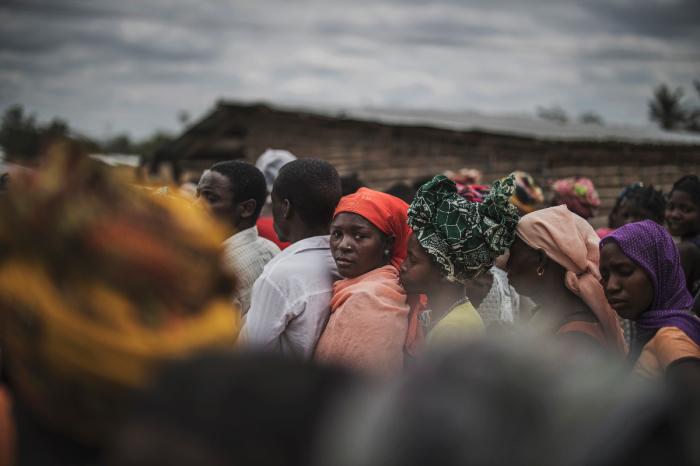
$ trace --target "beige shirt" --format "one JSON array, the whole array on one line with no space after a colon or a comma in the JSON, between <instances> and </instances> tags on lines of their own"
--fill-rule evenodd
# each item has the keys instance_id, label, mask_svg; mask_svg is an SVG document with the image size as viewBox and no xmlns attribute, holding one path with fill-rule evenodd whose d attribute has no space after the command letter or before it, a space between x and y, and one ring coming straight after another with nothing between
<instances>
[{"instance_id":1,"label":"beige shirt","mask_svg":"<svg viewBox=\"0 0 700 466\"><path fill-rule=\"evenodd\" d=\"M222 268L236 276L237 286L233 296L234 305L240 306L242 316L246 314L250 308L252 289L255 282L262 273L265 265L280 253L280 249L272 242L264 238L259 237L257 227L253 226L230 237L224 243L224 252L221 259Z\"/></svg>"}]
</instances>

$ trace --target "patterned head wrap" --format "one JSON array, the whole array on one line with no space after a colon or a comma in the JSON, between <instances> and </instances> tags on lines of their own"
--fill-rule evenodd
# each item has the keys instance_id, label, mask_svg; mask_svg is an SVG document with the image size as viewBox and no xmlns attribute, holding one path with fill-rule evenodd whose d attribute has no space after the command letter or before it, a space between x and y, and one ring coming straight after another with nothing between
<instances>
[{"instance_id":1,"label":"patterned head wrap","mask_svg":"<svg viewBox=\"0 0 700 466\"><path fill-rule=\"evenodd\" d=\"M490 191L490 187L485 185L471 185L463 186L465 185L456 184L458 190L458 194L463 198L470 202L483 203Z\"/></svg>"},{"instance_id":2,"label":"patterned head wrap","mask_svg":"<svg viewBox=\"0 0 700 466\"><path fill-rule=\"evenodd\" d=\"M49 148L45 166L32 179L17 177L0 203L0 331L12 381L22 402L44 423L89 443L100 444L122 414L129 396L147 384L155 369L164 362L180 359L200 350L233 346L238 330L237 316L229 304L233 281L222 272L218 263L220 245L225 237L222 229L188 207L115 182L100 164L89 159L70 143L62 142Z\"/></svg>"},{"instance_id":3,"label":"patterned head wrap","mask_svg":"<svg viewBox=\"0 0 700 466\"><path fill-rule=\"evenodd\" d=\"M515 190L509 201L517 207L528 213L532 212L537 209L537 205L544 202L544 196L541 188L535 184L534 180L528 173L521 171L514 171L515 179Z\"/></svg>"},{"instance_id":4,"label":"patterned head wrap","mask_svg":"<svg viewBox=\"0 0 700 466\"><path fill-rule=\"evenodd\" d=\"M422 246L447 279L451 282L465 284L468 280L478 277L490 269L495 259L506 251L513 242L519 218L509 200L515 189L514 174L501 181L496 181L490 193L482 203L473 203L460 197L454 182L442 175L438 175L431 181L420 188L408 212L408 223L414 230Z\"/></svg>"},{"instance_id":5,"label":"patterned head wrap","mask_svg":"<svg viewBox=\"0 0 700 466\"><path fill-rule=\"evenodd\" d=\"M550 188L552 192L552 199L553 205L566 205L570 211L584 218L588 218L596 216L600 201L599 197L591 180L582 176L581 178L568 178L556 181L551 183Z\"/></svg>"}]
</instances>

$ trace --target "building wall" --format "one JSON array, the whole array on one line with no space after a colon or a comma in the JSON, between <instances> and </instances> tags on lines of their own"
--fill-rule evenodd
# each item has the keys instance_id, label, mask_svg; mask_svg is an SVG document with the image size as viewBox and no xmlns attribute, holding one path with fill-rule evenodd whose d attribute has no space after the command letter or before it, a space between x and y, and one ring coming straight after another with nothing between
<instances>
[{"instance_id":1,"label":"building wall","mask_svg":"<svg viewBox=\"0 0 700 466\"><path fill-rule=\"evenodd\" d=\"M543 188L547 186L547 181L570 176L585 176L591 178L601 197L601 216L607 216L620 191L628 184L638 181L657 186L668 192L673 182L686 173L700 174L700 147L620 143L571 142L546 142L525 138L504 136L475 132L462 132L423 127L394 126L272 110L268 108L229 107L225 124L218 123L216 131L222 134L234 128L245 128L243 139L243 153L246 160L254 163L258 156L268 148L289 150L298 157L309 157L327 160L337 168L341 176L355 173L371 188L382 190L397 182L411 183L413 179L465 167L480 169L484 174L484 181L489 183L517 169L529 172ZM184 163L184 168L210 164L211 160ZM594 224L604 225L604 218Z\"/></svg>"}]
</instances>

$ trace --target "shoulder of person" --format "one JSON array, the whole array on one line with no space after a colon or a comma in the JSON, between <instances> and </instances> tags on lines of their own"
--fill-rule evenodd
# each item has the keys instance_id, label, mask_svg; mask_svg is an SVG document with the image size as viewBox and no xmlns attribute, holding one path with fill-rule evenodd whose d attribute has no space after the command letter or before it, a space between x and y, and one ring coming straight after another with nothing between
<instances>
[{"instance_id":1,"label":"shoulder of person","mask_svg":"<svg viewBox=\"0 0 700 466\"><path fill-rule=\"evenodd\" d=\"M693 242L689 241L681 241L677 246L680 255L684 256L684 257L700 261L700 249Z\"/></svg>"}]
</instances>

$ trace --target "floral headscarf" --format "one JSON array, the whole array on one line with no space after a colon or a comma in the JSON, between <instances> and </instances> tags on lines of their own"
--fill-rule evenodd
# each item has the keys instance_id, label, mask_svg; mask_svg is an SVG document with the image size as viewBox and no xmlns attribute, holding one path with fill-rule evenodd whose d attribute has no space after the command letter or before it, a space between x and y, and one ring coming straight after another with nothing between
<instances>
[{"instance_id":1,"label":"floral headscarf","mask_svg":"<svg viewBox=\"0 0 700 466\"><path fill-rule=\"evenodd\" d=\"M588 218L596 216L600 202L599 196L595 189L591 180L582 176L581 178L568 178L556 181L550 184L550 188L552 192L552 199L553 205L566 205L570 211L584 218Z\"/></svg>"},{"instance_id":2,"label":"floral headscarf","mask_svg":"<svg viewBox=\"0 0 700 466\"><path fill-rule=\"evenodd\" d=\"M509 199L515 191L514 174L501 181L496 181L490 193L482 203L469 202L458 195L455 183L442 175L438 175L431 181L420 188L408 212L408 223L415 232L420 243L442 273L449 281L462 284L481 275L490 269L495 259L506 251L513 242L519 218L514 207L510 204Z\"/></svg>"}]
</instances>

